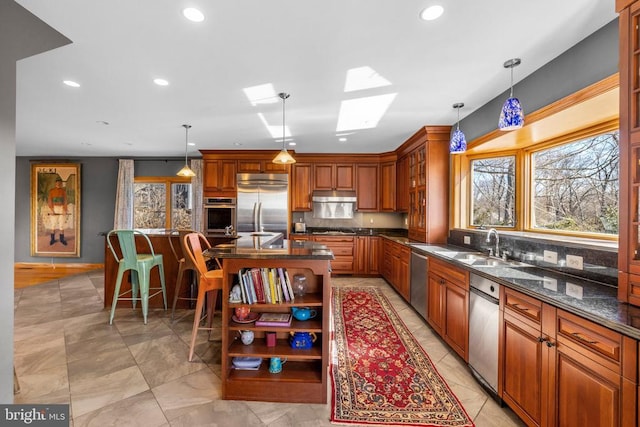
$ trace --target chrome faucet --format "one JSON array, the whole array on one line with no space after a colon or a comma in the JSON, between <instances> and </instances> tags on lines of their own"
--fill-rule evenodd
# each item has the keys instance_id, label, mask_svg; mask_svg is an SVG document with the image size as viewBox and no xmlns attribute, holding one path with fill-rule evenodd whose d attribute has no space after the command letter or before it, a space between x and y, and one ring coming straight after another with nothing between
<instances>
[{"instance_id":1,"label":"chrome faucet","mask_svg":"<svg viewBox=\"0 0 640 427\"><path fill-rule=\"evenodd\" d=\"M499 240L499 236L498 231L494 228L492 228L488 230L486 238L486 242L489 243L491 242L491 236L494 235L495 237L495 252L492 254L493 251L490 248L490 256L494 255L499 258L500 257Z\"/></svg>"}]
</instances>

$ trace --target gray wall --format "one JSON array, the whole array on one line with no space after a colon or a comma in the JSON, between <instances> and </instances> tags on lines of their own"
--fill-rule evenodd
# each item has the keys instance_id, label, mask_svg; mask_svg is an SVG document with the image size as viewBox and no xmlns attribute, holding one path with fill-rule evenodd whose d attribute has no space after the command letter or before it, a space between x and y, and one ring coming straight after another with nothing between
<instances>
[{"instance_id":1,"label":"gray wall","mask_svg":"<svg viewBox=\"0 0 640 427\"><path fill-rule=\"evenodd\" d=\"M615 19L521 81L514 85L514 95L521 101L525 114L530 113L618 72L619 59L618 20ZM509 94L509 88L504 92L460 121L460 127L465 134L467 141L472 141L477 138L497 129L498 120L502 106ZM517 79L517 68L514 68L514 78ZM522 62L528 59L523 57Z\"/></svg>"},{"instance_id":2,"label":"gray wall","mask_svg":"<svg viewBox=\"0 0 640 427\"><path fill-rule=\"evenodd\" d=\"M15 208L16 217L15 222L15 262L90 263L104 263L104 238L101 234L113 228L116 187L118 172L118 159L101 157L88 158L18 157L16 161ZM32 161L76 162L81 164L81 225L80 258L55 258L31 257L30 252L30 170ZM155 160L139 159L134 164L135 176L173 176L183 165L179 160Z\"/></svg>"}]
</instances>

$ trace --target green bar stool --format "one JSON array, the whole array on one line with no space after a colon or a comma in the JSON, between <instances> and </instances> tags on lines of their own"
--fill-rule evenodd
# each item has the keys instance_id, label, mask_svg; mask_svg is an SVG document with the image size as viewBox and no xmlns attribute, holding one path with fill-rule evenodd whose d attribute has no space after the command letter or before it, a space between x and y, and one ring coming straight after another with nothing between
<instances>
[{"instance_id":1,"label":"green bar stool","mask_svg":"<svg viewBox=\"0 0 640 427\"><path fill-rule=\"evenodd\" d=\"M107 242L112 253L119 265L109 323L112 324L118 300L131 300L135 310L137 300L141 300L144 324L147 324L148 306L149 299L162 292L165 311L167 308L167 304L162 254L155 254L151 241L144 233L136 230L111 230L107 236ZM161 284L161 288L150 288L150 278L151 268L158 266ZM137 253L135 239L135 235L141 235L147 243L151 253ZM131 289L120 294L120 290L123 276L127 270L131 270ZM113 235L117 236L123 258L119 258L113 246L111 239ZM151 295L150 291L157 291ZM131 297L124 297L130 293ZM138 289L141 293L138 298Z\"/></svg>"}]
</instances>

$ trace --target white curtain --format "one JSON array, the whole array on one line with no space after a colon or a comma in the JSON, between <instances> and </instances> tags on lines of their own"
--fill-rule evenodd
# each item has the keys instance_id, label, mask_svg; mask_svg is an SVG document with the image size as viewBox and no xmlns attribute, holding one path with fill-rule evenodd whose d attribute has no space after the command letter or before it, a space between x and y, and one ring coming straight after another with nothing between
<instances>
[{"instance_id":1,"label":"white curtain","mask_svg":"<svg viewBox=\"0 0 640 427\"><path fill-rule=\"evenodd\" d=\"M192 159L190 162L190 166L196 175L191 179L193 203L192 206L192 226L194 230L203 232L203 159Z\"/></svg>"},{"instance_id":2,"label":"white curtain","mask_svg":"<svg viewBox=\"0 0 640 427\"><path fill-rule=\"evenodd\" d=\"M134 172L134 160L130 159L119 159L119 168L117 185L115 209L114 220L114 229L133 229L133 206L134 196L133 192Z\"/></svg>"}]
</instances>

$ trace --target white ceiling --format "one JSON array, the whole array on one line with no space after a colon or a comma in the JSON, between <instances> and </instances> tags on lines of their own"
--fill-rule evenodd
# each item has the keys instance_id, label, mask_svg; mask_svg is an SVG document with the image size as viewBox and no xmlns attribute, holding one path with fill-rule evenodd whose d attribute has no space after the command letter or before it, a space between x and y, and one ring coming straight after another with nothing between
<instances>
[{"instance_id":1,"label":"white ceiling","mask_svg":"<svg viewBox=\"0 0 640 427\"><path fill-rule=\"evenodd\" d=\"M276 92L290 92L286 105L286 122L296 144L295 152L332 153L384 152L396 148L422 125L455 124L456 113L451 104L463 101L462 118L509 88L509 74L502 62L513 57L522 57L522 64L514 70L514 82L519 81L616 17L613 0L455 0L234 0L218 1L196 0L16 0L20 4L74 42L70 45L18 62L17 101L17 156L113 156L178 157L184 154L185 135L182 123L191 123L189 156L201 149L280 149L282 140L272 138L257 113L262 113L267 124L282 127L282 102L252 106L241 89L272 82ZM335 132L341 101L391 93L398 94L376 128L352 131L345 142L339 142ZM346 70L368 65L392 84L385 87L344 93ZM445 7L443 17L428 23L417 18L422 8L439 3ZM189 22L181 14L184 7L198 7L206 17L202 23ZM167 79L171 85L161 88L151 81L158 76ZM81 88L70 88L61 82L68 79L81 83Z\"/></svg>"}]
</instances>

